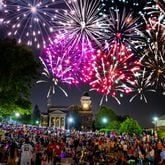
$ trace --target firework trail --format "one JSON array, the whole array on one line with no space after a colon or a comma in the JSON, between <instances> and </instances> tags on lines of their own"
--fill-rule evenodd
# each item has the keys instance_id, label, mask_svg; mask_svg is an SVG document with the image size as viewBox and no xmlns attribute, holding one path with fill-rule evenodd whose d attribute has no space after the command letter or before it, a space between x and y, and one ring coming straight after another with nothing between
<instances>
[{"instance_id":1,"label":"firework trail","mask_svg":"<svg viewBox=\"0 0 165 165\"><path fill-rule=\"evenodd\" d=\"M135 80L129 84L133 85L132 86L131 91L131 93L135 93L130 99L129 101L132 102L136 97L140 97L140 100L144 100L145 102L146 103L147 103L147 99L145 95L148 92L157 92L153 89L151 89L151 86L150 81L148 81L145 77L146 72L145 69L144 69L141 74L140 72L134 74L135 78Z\"/></svg>"},{"instance_id":2,"label":"firework trail","mask_svg":"<svg viewBox=\"0 0 165 165\"><path fill-rule=\"evenodd\" d=\"M64 93L67 98L68 96L68 95L66 91L59 85L59 82L57 78L53 77L53 76L49 71L47 67L42 58L40 58L41 61L44 67L43 72L41 73L45 78L41 80L38 80L37 83L49 83L50 85L47 95L47 99L51 94L55 94L56 90L54 89L58 88Z\"/></svg>"}]
</instances>

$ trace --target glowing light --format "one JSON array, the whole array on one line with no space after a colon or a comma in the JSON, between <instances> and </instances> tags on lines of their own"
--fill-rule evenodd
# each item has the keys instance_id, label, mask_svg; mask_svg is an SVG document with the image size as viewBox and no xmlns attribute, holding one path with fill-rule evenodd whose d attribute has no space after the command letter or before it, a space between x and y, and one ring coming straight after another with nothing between
<instances>
[{"instance_id":1,"label":"glowing light","mask_svg":"<svg viewBox=\"0 0 165 165\"><path fill-rule=\"evenodd\" d=\"M83 104L83 109L88 109L89 107L90 106L86 103Z\"/></svg>"},{"instance_id":2,"label":"glowing light","mask_svg":"<svg viewBox=\"0 0 165 165\"><path fill-rule=\"evenodd\" d=\"M36 6L32 6L31 9L31 11L34 15L37 11L37 10Z\"/></svg>"}]
</instances>

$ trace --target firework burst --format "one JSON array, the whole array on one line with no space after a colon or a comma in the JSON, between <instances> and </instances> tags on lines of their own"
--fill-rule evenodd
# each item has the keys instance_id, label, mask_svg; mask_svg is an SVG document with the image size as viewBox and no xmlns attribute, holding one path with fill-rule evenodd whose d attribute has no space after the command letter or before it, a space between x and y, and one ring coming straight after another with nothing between
<instances>
[{"instance_id":1,"label":"firework burst","mask_svg":"<svg viewBox=\"0 0 165 165\"><path fill-rule=\"evenodd\" d=\"M154 0L154 3L148 2L146 7L144 9L144 16L145 14L147 18L148 17L156 18L157 22L155 22L155 19L153 23L156 24L154 23L161 24L163 26L165 26L165 13L164 6L164 2L161 2L161 0Z\"/></svg>"},{"instance_id":2,"label":"firework burst","mask_svg":"<svg viewBox=\"0 0 165 165\"><path fill-rule=\"evenodd\" d=\"M69 43L70 44L74 47L75 45L80 43L84 44L84 40L87 41L93 41L99 45L101 45L101 40L105 37L105 33L104 30L107 25L105 21L104 17L100 17L99 14L101 8L100 5L100 1L90 0L83 0L85 1L79 0L65 0L66 4L68 8L67 10L61 10L57 11L57 18L58 20L57 25L61 30L65 30L65 31L73 36Z\"/></svg>"},{"instance_id":3,"label":"firework burst","mask_svg":"<svg viewBox=\"0 0 165 165\"><path fill-rule=\"evenodd\" d=\"M73 48L66 46L70 40L70 36L65 34L59 34L54 36L53 43L49 44L47 48L45 49L44 49L42 57L44 60L49 69L57 79L61 80L61 82L69 84L79 84L82 82L88 82L90 79L90 69L92 64L94 60L93 51L91 44L87 42L82 49L81 45Z\"/></svg>"},{"instance_id":4,"label":"firework burst","mask_svg":"<svg viewBox=\"0 0 165 165\"><path fill-rule=\"evenodd\" d=\"M140 97L140 100L144 100L145 102L146 103L147 103L147 99L145 95L148 92L157 92L153 89L151 89L151 86L150 81L148 81L145 77L146 72L145 69L141 72L143 73L138 72L137 74L137 72L134 74L135 78L136 79L132 82L129 83L132 85L131 89L131 93L135 93L135 95L133 95L129 101L132 102L136 97Z\"/></svg>"},{"instance_id":5,"label":"firework burst","mask_svg":"<svg viewBox=\"0 0 165 165\"><path fill-rule=\"evenodd\" d=\"M23 42L24 43L30 46L35 46L38 48L43 47L41 46L45 47L47 40L50 40L49 36L54 30L54 20L55 8L56 4L61 3L61 0L41 0L43 1L37 0L19 0L15 1L11 0L8 0L6 5L5 6L6 19L5 21L9 28L8 36L12 36L17 38L19 43Z\"/></svg>"},{"instance_id":6,"label":"firework burst","mask_svg":"<svg viewBox=\"0 0 165 165\"><path fill-rule=\"evenodd\" d=\"M119 47L117 43L116 43L111 50L111 53L108 55L103 53L99 50L97 53L97 57L95 62L93 65L94 69L92 82L90 82L91 88L92 86L91 90L94 90L103 94L100 104L102 104L104 97L106 97L106 102L107 100L108 95L110 95L117 100L116 101L120 104L120 102L118 98L118 96L123 96L123 93L129 93L130 91L130 87L126 84L131 81L132 81L132 77L133 71L137 71L139 69L137 61L133 60L133 54L129 48L122 44L121 43Z\"/></svg>"},{"instance_id":7,"label":"firework burst","mask_svg":"<svg viewBox=\"0 0 165 165\"><path fill-rule=\"evenodd\" d=\"M143 55L140 59L141 64L144 69L145 67L146 72L144 73L146 73L145 77L147 77L147 80L150 81L150 84L157 89L160 88L165 89L165 45L165 27L162 23L162 15L163 11L162 9L157 7L157 4L155 7L153 4L153 9L152 11L150 7L146 7L145 9L146 11L150 10L150 16L143 14L142 15L145 21L146 25L146 33L145 31L143 35L146 37L146 44L143 50Z\"/></svg>"},{"instance_id":8,"label":"firework burst","mask_svg":"<svg viewBox=\"0 0 165 165\"><path fill-rule=\"evenodd\" d=\"M49 83L50 85L50 87L47 94L47 99L51 94L55 94L56 90L54 89L58 88L64 93L67 98L68 96L68 95L66 91L59 85L59 83L58 79L54 78L52 74L53 73L50 73L47 67L42 58L40 58L41 61L44 67L43 72L41 73L45 78L42 80L38 80L37 83Z\"/></svg>"},{"instance_id":9,"label":"firework burst","mask_svg":"<svg viewBox=\"0 0 165 165\"><path fill-rule=\"evenodd\" d=\"M139 22L139 18L134 18L133 14L131 13L126 12L126 9L122 9L124 10L122 11L118 9L113 9L115 10L110 10L108 16L107 14L108 27L107 36L105 44L105 49L111 49L111 45L112 45L116 42L120 44L121 43L125 44L128 47L134 50L137 50L138 46L142 44L144 42L143 39L143 38L139 32L140 27L142 26L143 22Z\"/></svg>"},{"instance_id":10,"label":"firework burst","mask_svg":"<svg viewBox=\"0 0 165 165\"><path fill-rule=\"evenodd\" d=\"M144 50L144 55L141 57L140 61L142 66L146 69L146 73L147 79L150 83L150 84L156 88L161 87L164 89L165 89L165 53L164 45L162 45L162 49L158 48L158 44L155 42L150 44L149 47Z\"/></svg>"}]
</instances>

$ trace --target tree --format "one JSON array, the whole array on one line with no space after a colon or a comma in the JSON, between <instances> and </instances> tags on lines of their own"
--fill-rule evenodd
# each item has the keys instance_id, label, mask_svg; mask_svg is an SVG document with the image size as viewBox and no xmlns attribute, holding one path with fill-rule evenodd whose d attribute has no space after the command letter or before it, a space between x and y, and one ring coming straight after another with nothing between
<instances>
[{"instance_id":1,"label":"tree","mask_svg":"<svg viewBox=\"0 0 165 165\"><path fill-rule=\"evenodd\" d=\"M110 108L106 106L101 106L100 110L96 113L95 125L97 129L99 129L105 127L103 128L107 128L108 124L113 121L116 120L117 116L114 111Z\"/></svg>"},{"instance_id":2,"label":"tree","mask_svg":"<svg viewBox=\"0 0 165 165\"><path fill-rule=\"evenodd\" d=\"M30 90L34 81L38 79L40 75L40 69L41 63L35 59L34 55L31 49L24 45L18 45L15 39L0 39L0 108L2 113L1 114L5 116L5 112L7 116L8 115L13 112L14 109L19 107L19 110L23 113L30 110L31 108L31 104L29 100L30 92Z\"/></svg>"},{"instance_id":3,"label":"tree","mask_svg":"<svg viewBox=\"0 0 165 165\"><path fill-rule=\"evenodd\" d=\"M142 132L142 128L140 126L137 121L131 118L127 118L122 124L121 122L121 126L119 130L121 131L119 132L126 132L124 133L134 134L132 133L138 134Z\"/></svg>"},{"instance_id":4,"label":"tree","mask_svg":"<svg viewBox=\"0 0 165 165\"><path fill-rule=\"evenodd\" d=\"M35 105L32 115L32 120L33 124L39 124L35 122L39 121L38 122L41 120L40 119L40 110L38 106L39 105Z\"/></svg>"},{"instance_id":5,"label":"tree","mask_svg":"<svg viewBox=\"0 0 165 165\"><path fill-rule=\"evenodd\" d=\"M120 127L121 123L120 121L115 120L111 122L110 122L107 127L109 130L114 131L118 131Z\"/></svg>"}]
</instances>

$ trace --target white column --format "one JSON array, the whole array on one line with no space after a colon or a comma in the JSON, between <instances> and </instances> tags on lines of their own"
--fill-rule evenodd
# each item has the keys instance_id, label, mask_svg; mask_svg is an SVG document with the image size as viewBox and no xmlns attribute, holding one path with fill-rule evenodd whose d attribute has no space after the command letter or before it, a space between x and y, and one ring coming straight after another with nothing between
<instances>
[{"instance_id":1,"label":"white column","mask_svg":"<svg viewBox=\"0 0 165 165\"><path fill-rule=\"evenodd\" d=\"M61 128L61 116L59 116L59 128Z\"/></svg>"},{"instance_id":2,"label":"white column","mask_svg":"<svg viewBox=\"0 0 165 165\"><path fill-rule=\"evenodd\" d=\"M49 122L48 120L49 124L49 128L51 125L51 116L49 116Z\"/></svg>"},{"instance_id":3,"label":"white column","mask_svg":"<svg viewBox=\"0 0 165 165\"><path fill-rule=\"evenodd\" d=\"M64 115L64 130L65 128L65 116L67 115Z\"/></svg>"}]
</instances>

